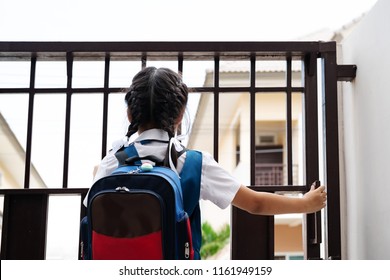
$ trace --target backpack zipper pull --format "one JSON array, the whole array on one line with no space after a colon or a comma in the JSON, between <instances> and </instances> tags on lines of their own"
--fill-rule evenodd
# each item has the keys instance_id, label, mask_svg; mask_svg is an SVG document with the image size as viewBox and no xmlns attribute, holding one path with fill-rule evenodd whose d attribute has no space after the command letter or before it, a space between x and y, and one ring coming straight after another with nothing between
<instances>
[{"instance_id":1,"label":"backpack zipper pull","mask_svg":"<svg viewBox=\"0 0 390 280\"><path fill-rule=\"evenodd\" d=\"M135 169L128 172L126 173L129 174L137 174L143 172L147 172L152 171L154 167L153 166L152 164L148 163L143 163L143 164Z\"/></svg>"},{"instance_id":2,"label":"backpack zipper pull","mask_svg":"<svg viewBox=\"0 0 390 280\"><path fill-rule=\"evenodd\" d=\"M189 259L190 255L189 243L187 241L185 244L185 259Z\"/></svg>"},{"instance_id":3,"label":"backpack zipper pull","mask_svg":"<svg viewBox=\"0 0 390 280\"><path fill-rule=\"evenodd\" d=\"M124 187L118 187L114 190L120 192L122 191L123 192L130 192L130 190L126 187L122 186Z\"/></svg>"},{"instance_id":4,"label":"backpack zipper pull","mask_svg":"<svg viewBox=\"0 0 390 280\"><path fill-rule=\"evenodd\" d=\"M138 167L137 169L131 170L126 173L128 174L137 174L141 172L142 170Z\"/></svg>"}]
</instances>

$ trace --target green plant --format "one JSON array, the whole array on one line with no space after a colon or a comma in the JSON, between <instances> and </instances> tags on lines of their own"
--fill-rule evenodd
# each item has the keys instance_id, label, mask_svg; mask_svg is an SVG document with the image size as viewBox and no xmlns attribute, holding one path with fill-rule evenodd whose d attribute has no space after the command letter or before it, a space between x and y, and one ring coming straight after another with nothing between
<instances>
[{"instance_id":1,"label":"green plant","mask_svg":"<svg viewBox=\"0 0 390 280\"><path fill-rule=\"evenodd\" d=\"M214 255L224 247L228 241L230 236L230 226L226 225L220 230L217 233L208 222L202 223L202 246L200 250L201 258L206 260L206 258Z\"/></svg>"}]
</instances>

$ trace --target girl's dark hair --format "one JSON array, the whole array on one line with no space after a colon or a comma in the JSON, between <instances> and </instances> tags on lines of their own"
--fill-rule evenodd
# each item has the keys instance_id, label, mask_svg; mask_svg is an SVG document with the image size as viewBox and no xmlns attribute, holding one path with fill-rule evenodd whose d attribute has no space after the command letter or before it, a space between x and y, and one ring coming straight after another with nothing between
<instances>
[{"instance_id":1,"label":"girl's dark hair","mask_svg":"<svg viewBox=\"0 0 390 280\"><path fill-rule=\"evenodd\" d=\"M175 131L175 125L178 119L184 112L188 98L188 88L182 81L181 76L168 68L164 68L146 67L134 76L132 83L125 97L125 101L127 105L129 116L131 120L127 134L128 137L137 132L140 127L152 124L154 128L158 128L167 131L170 137L174 137Z\"/></svg>"}]
</instances>

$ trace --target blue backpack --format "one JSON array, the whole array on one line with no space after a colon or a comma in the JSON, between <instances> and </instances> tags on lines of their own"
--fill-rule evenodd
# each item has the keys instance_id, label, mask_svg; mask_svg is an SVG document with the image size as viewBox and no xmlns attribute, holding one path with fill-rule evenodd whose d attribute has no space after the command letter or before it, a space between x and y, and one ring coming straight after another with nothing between
<instances>
[{"instance_id":1,"label":"blue backpack","mask_svg":"<svg viewBox=\"0 0 390 280\"><path fill-rule=\"evenodd\" d=\"M120 150L116 154L120 166L109 176L102 178L94 183L90 190L88 197L87 216L81 221L82 259L134 259L138 260L151 259L200 259L201 233L201 224L199 203L202 162L202 156L201 152L186 149L186 159L179 177L174 171L160 163L152 156L140 158L133 144ZM153 161L157 165L140 164L144 158Z\"/></svg>"}]
</instances>

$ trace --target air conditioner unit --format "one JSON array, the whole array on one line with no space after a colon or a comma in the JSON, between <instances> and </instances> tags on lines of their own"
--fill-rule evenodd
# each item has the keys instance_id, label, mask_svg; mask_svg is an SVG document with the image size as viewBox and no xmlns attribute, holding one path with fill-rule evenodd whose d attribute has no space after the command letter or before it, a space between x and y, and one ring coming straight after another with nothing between
<instances>
[{"instance_id":1,"label":"air conditioner unit","mask_svg":"<svg viewBox=\"0 0 390 280\"><path fill-rule=\"evenodd\" d=\"M276 143L276 135L272 134L263 134L265 135L260 135L258 139L259 139L259 141L258 145L264 145L262 146L269 145L275 145Z\"/></svg>"}]
</instances>

